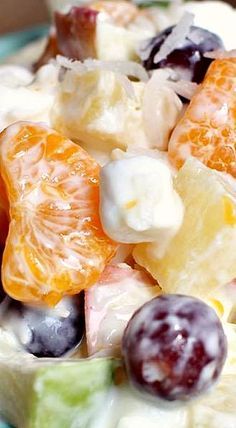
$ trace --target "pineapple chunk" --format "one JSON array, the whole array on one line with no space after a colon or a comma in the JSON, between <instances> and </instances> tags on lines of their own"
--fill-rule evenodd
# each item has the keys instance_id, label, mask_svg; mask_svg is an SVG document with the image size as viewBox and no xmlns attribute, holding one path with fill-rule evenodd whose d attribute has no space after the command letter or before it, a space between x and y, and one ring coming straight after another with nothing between
<instances>
[{"instance_id":1,"label":"pineapple chunk","mask_svg":"<svg viewBox=\"0 0 236 428\"><path fill-rule=\"evenodd\" d=\"M126 148L135 144L142 147L148 146L148 141L143 127L142 104L143 95L145 86L145 82L129 82L125 76L120 76L116 73L112 71L104 69L97 69L81 72L75 69L67 71L64 78L59 87L58 92L54 106L52 110L52 124L55 129L72 139L81 143L89 144L90 146L100 150L111 150L117 147ZM127 89L131 90L131 95Z\"/></svg>"},{"instance_id":2,"label":"pineapple chunk","mask_svg":"<svg viewBox=\"0 0 236 428\"><path fill-rule=\"evenodd\" d=\"M182 199L185 207L185 214L182 226L171 242L162 258L158 258L157 244L140 244L135 247L134 254L136 262L145 267L158 281L163 288L164 292L188 294L204 298L211 295L220 287L236 277L236 200L235 183L228 180L220 173L208 168L195 159L189 159L177 174L175 181L175 188Z\"/></svg>"}]
</instances>

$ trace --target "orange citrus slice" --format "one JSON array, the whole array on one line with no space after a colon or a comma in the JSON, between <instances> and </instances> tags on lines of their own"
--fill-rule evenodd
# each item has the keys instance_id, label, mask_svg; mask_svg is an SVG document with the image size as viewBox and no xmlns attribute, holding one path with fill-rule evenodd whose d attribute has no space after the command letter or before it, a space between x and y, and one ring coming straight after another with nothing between
<instances>
[{"instance_id":1,"label":"orange citrus slice","mask_svg":"<svg viewBox=\"0 0 236 428\"><path fill-rule=\"evenodd\" d=\"M175 128L169 143L169 156L174 165L179 168L189 156L194 156L200 160L209 167L220 171L224 171L236 177L236 58L226 58L213 61L209 68L205 78L198 91L192 100L183 117Z\"/></svg>"},{"instance_id":2,"label":"orange citrus slice","mask_svg":"<svg viewBox=\"0 0 236 428\"><path fill-rule=\"evenodd\" d=\"M9 126L0 136L0 168L2 177L5 184L10 206L10 226L3 257L2 270L2 280L5 291L12 297L18 300L30 303L36 303L45 302L50 305L56 304L64 295L77 293L95 283L109 260L114 254L116 246L103 232L99 217L99 166L83 149L61 135L43 125L20 122Z\"/></svg>"},{"instance_id":3,"label":"orange citrus slice","mask_svg":"<svg viewBox=\"0 0 236 428\"><path fill-rule=\"evenodd\" d=\"M3 248L5 244L6 238L8 233L9 221L9 212L8 201L7 197L4 183L0 175L0 248Z\"/></svg>"}]
</instances>

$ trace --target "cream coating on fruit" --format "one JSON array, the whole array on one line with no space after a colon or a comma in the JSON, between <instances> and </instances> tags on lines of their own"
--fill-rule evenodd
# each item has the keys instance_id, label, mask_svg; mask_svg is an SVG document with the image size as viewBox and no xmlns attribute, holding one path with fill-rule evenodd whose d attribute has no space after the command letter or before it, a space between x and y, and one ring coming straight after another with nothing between
<instances>
[{"instance_id":1,"label":"cream coating on fruit","mask_svg":"<svg viewBox=\"0 0 236 428\"><path fill-rule=\"evenodd\" d=\"M185 207L185 213L182 226L169 245L164 256L159 257L158 248L154 243L137 245L133 253L136 261L147 269L159 282L165 292L187 294L200 297L205 300L209 297L214 297L214 291L232 280L236 276L235 263L235 230L236 218L234 213L236 204L235 188L230 180L225 180L223 175L205 166L196 159L192 158L185 163L176 176L174 181L176 190L180 195Z\"/></svg>"},{"instance_id":2,"label":"cream coating on fruit","mask_svg":"<svg viewBox=\"0 0 236 428\"><path fill-rule=\"evenodd\" d=\"M150 398L171 401L187 401L209 390L220 376L227 354L227 341L221 323L213 309L198 299L183 295L165 294L155 298L144 305L135 313L129 322L124 333L122 344L122 352L129 380L138 391L145 394Z\"/></svg>"},{"instance_id":3,"label":"cream coating on fruit","mask_svg":"<svg viewBox=\"0 0 236 428\"><path fill-rule=\"evenodd\" d=\"M174 192L171 172L166 163L160 159L143 155L128 157L111 162L102 168L100 179L101 200L100 205L100 211L101 219L104 229L108 235L118 242L128 243L149 242L154 242L162 248L166 246L170 240L177 232L181 226L184 212L181 200L176 191Z\"/></svg>"},{"instance_id":4,"label":"cream coating on fruit","mask_svg":"<svg viewBox=\"0 0 236 428\"><path fill-rule=\"evenodd\" d=\"M85 293L86 334L89 356L98 352L103 355L120 356L121 341L124 330L129 320L135 311L145 303L159 294L161 290L155 282L144 272L132 268L128 265L124 263L114 264L107 266L98 282Z\"/></svg>"},{"instance_id":5,"label":"cream coating on fruit","mask_svg":"<svg viewBox=\"0 0 236 428\"><path fill-rule=\"evenodd\" d=\"M21 120L29 120L43 122L50 124L50 112L54 102L54 95L58 80L58 68L52 64L48 64L41 68L34 77L26 69L12 66L0 66L0 90L1 94L0 103L0 131L14 122ZM1 79L1 73L3 74Z\"/></svg>"},{"instance_id":6,"label":"cream coating on fruit","mask_svg":"<svg viewBox=\"0 0 236 428\"><path fill-rule=\"evenodd\" d=\"M5 182L9 199L11 220L7 242L4 252L2 270L2 280L4 288L13 298L30 303L38 301L54 305L66 294L76 294L84 288L88 279L91 285L96 282L99 275L115 252L115 246L104 233L100 223L98 207L98 194L99 166L83 149L61 135L43 125L26 122L20 122L13 125L1 134L0 162L2 170L2 177ZM110 253L110 242L113 249ZM108 250L109 255L104 257Z\"/></svg>"}]
</instances>

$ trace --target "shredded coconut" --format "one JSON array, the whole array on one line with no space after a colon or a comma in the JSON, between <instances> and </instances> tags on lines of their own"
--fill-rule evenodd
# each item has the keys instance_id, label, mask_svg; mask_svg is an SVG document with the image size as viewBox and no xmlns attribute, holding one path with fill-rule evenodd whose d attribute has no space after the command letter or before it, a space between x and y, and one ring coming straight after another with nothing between
<instances>
[{"instance_id":1,"label":"shredded coconut","mask_svg":"<svg viewBox=\"0 0 236 428\"><path fill-rule=\"evenodd\" d=\"M196 92L197 88L198 88L198 84L196 83L183 80L180 80L176 82L172 81L167 81L168 86L172 89L173 89L175 93L189 100L191 100L191 99Z\"/></svg>"},{"instance_id":2,"label":"shredded coconut","mask_svg":"<svg viewBox=\"0 0 236 428\"><path fill-rule=\"evenodd\" d=\"M139 44L139 45L137 49L137 53L140 58L142 61L146 61L148 59L155 44L155 38L150 38L152 39L144 40Z\"/></svg>"},{"instance_id":3,"label":"shredded coconut","mask_svg":"<svg viewBox=\"0 0 236 428\"><path fill-rule=\"evenodd\" d=\"M154 58L154 63L157 63L161 61L167 57L172 51L181 46L188 34L191 26L192 25L194 20L194 16L192 13L186 12L183 16L179 22L173 29L169 35L165 40L160 49L157 53Z\"/></svg>"},{"instance_id":4,"label":"shredded coconut","mask_svg":"<svg viewBox=\"0 0 236 428\"><path fill-rule=\"evenodd\" d=\"M67 69L72 69L81 73L82 73L99 68L100 69L104 69L112 71L123 74L127 76L131 76L136 78L141 81L147 81L149 77L146 71L143 66L139 64L132 61L102 61L98 60L88 59L83 62L77 61L73 61L59 55L57 58L57 63L58 65Z\"/></svg>"}]
</instances>

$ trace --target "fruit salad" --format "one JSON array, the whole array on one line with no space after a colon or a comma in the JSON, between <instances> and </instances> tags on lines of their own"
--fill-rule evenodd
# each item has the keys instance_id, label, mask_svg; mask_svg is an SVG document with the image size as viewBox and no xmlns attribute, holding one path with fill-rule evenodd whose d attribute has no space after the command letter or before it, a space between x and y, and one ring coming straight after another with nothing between
<instances>
[{"instance_id":1,"label":"fruit salad","mask_svg":"<svg viewBox=\"0 0 236 428\"><path fill-rule=\"evenodd\" d=\"M0 294L0 416L14 428L236 428L236 48L236 9L221 1L181 2L98 0L98 1L59 2L46 43L36 62L22 66L7 63L0 66L0 253L1 271Z\"/></svg>"}]
</instances>

